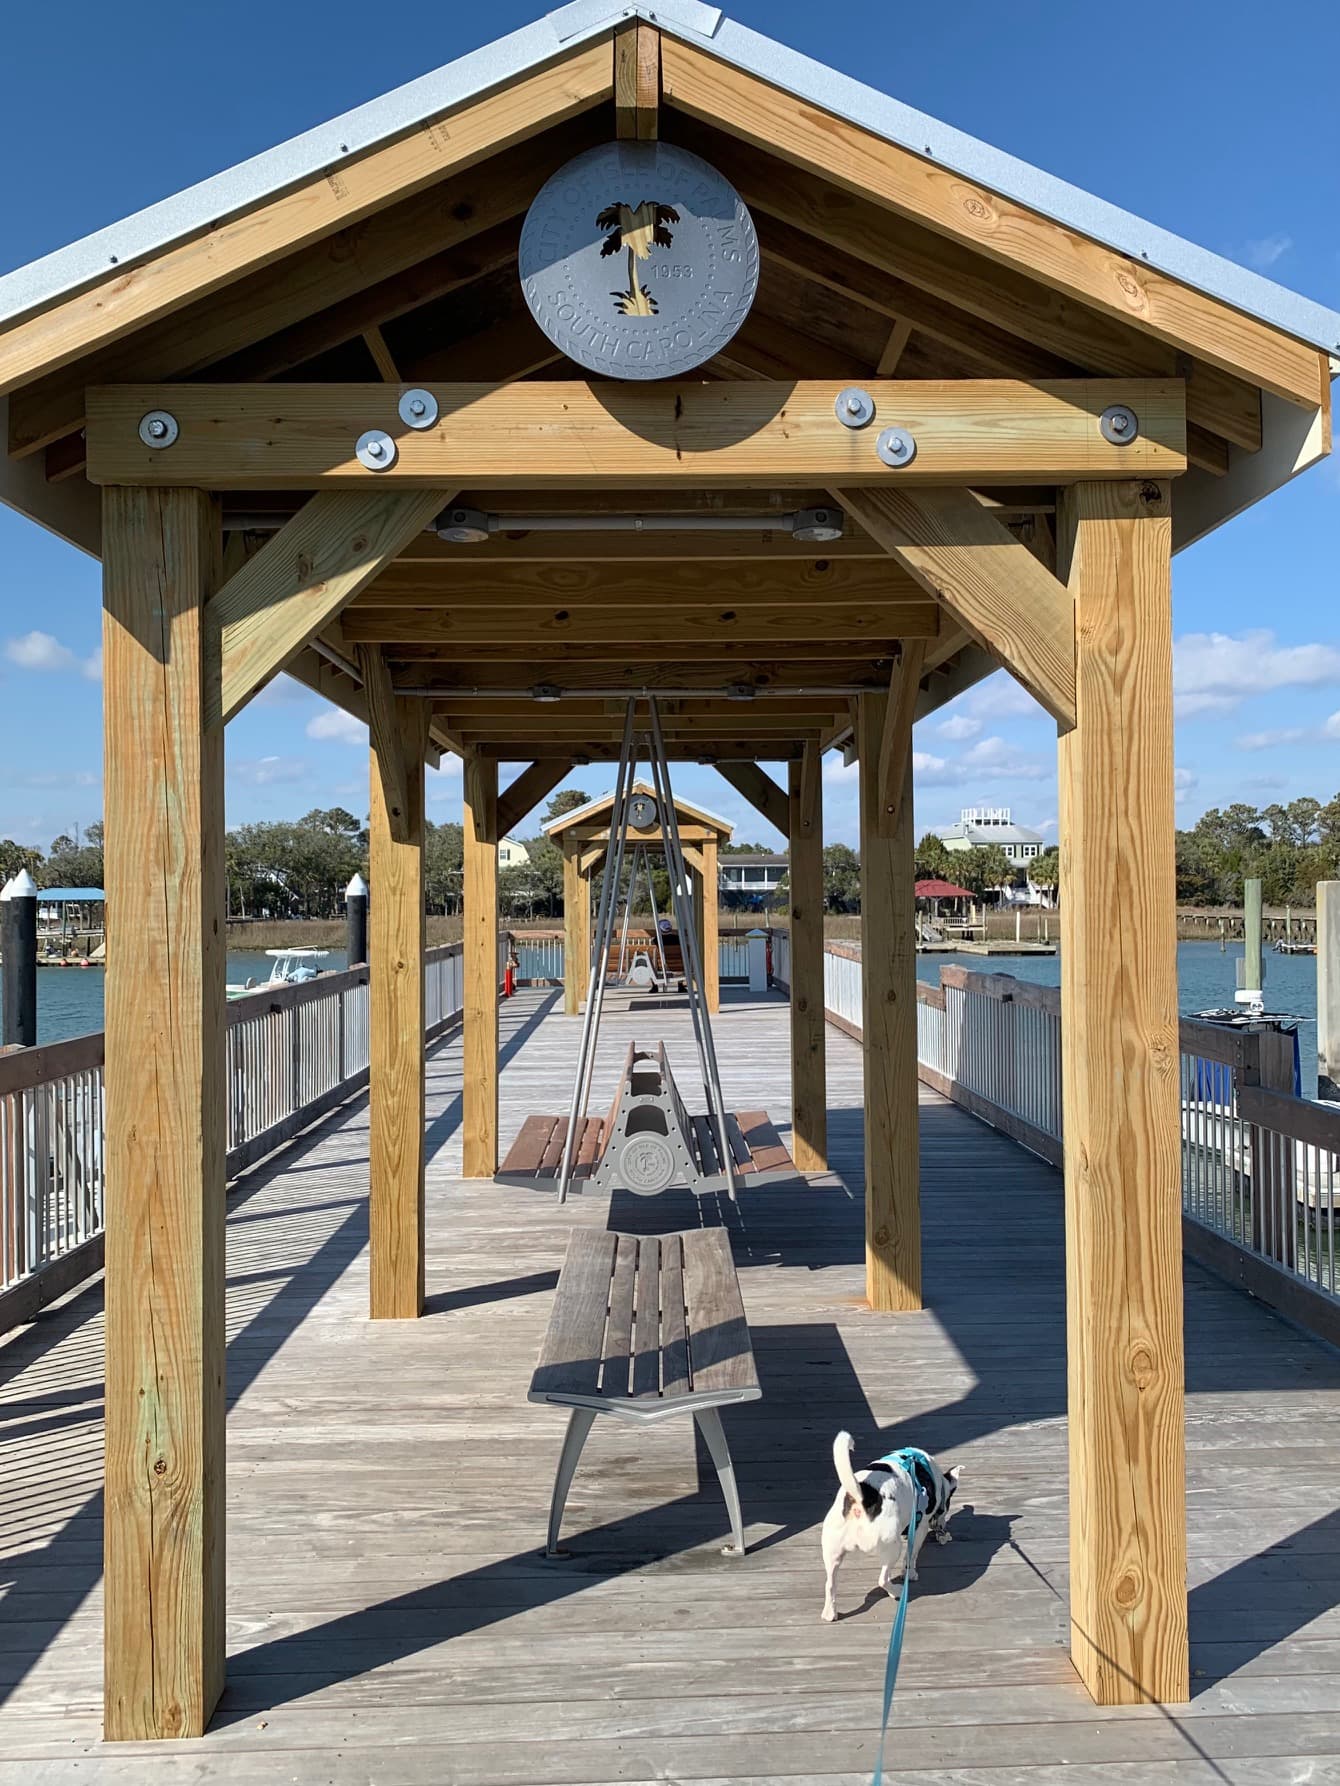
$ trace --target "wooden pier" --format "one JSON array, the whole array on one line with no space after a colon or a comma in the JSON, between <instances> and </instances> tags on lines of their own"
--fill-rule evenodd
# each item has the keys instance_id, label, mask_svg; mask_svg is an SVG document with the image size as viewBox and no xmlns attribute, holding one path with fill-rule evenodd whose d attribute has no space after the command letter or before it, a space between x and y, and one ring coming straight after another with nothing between
<instances>
[{"instance_id":1,"label":"wooden pier","mask_svg":"<svg viewBox=\"0 0 1340 1786\"><path fill-rule=\"evenodd\" d=\"M386 1786L542 1786L666 1782L864 1786L872 1763L891 1606L855 1559L839 1576L840 1623L822 1626L817 1528L832 1494L831 1438L845 1424L864 1453L912 1440L966 1467L952 1547L927 1550L912 1605L885 1780L993 1786L1260 1786L1331 1778L1340 1727L1340 1515L1335 1506L1338 1358L1199 1270L1187 1266L1189 1555L1192 1702L1182 1707L1095 1707L1068 1659L1064 1287L1061 1177L1034 1156L923 1088L920 1104L926 1309L876 1317L863 1304L861 1050L829 1029L829 1174L745 1194L733 1213L708 1202L701 1219L729 1221L765 1395L727 1415L751 1550L742 1562L720 1555L726 1520L711 1464L677 1423L647 1434L598 1422L568 1501L568 1563L540 1559L562 1415L525 1399L569 1229L689 1225L700 1209L692 1199L574 1198L461 1181L461 1048L457 1037L428 1058L427 1312L421 1322L368 1321L368 1119L360 1102L231 1195L228 1230L228 1677L221 1703L203 1740L102 1744L101 1289L93 1284L0 1350L0 1670L0 1786L122 1786L309 1781ZM502 1133L509 1138L529 1110L562 1101L576 1031L557 990L533 990L502 1008ZM765 1105L785 1133L790 1120L787 1007L725 989L719 1031L727 1101ZM605 1024L595 1094L605 1096L642 1015ZM661 1009L654 1019L676 1059L692 1059L686 1013Z\"/></svg>"}]
</instances>

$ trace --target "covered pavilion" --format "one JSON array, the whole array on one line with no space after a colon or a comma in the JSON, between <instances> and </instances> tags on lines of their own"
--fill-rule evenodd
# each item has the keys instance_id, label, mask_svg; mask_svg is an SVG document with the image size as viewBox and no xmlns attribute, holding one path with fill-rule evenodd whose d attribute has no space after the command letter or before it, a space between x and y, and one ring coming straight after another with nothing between
<instances>
[{"instance_id":1,"label":"covered pavilion","mask_svg":"<svg viewBox=\"0 0 1340 1786\"><path fill-rule=\"evenodd\" d=\"M498 1167L497 840L576 763L615 757L626 695L656 689L678 705L669 756L713 765L789 839L792 869L792 1071L814 1171L824 1165L821 753L839 745L860 760L866 1294L890 1316L921 1306L910 736L914 721L1004 664L1057 720L1060 748L1072 1660L1096 1701L1182 1701L1188 1692L1171 662L1171 557L1326 455L1340 318L737 25L700 0L578 1L357 111L0 280L1 498L103 561L105 616L107 1351L105 1735L182 1736L206 1727L224 1677L224 725L282 669L370 724L371 833L370 1299L373 1319L414 1319L424 1288L423 765L459 751L465 786L463 1173L486 1180ZM691 149L734 185L754 215L758 295L744 323L691 378L631 382L580 375L530 317L515 272L521 221L549 174L609 138ZM816 543L796 515L840 508L841 536ZM598 526L609 515L657 518L652 532ZM499 762L530 766L500 795Z\"/></svg>"},{"instance_id":2,"label":"covered pavilion","mask_svg":"<svg viewBox=\"0 0 1340 1786\"><path fill-rule=\"evenodd\" d=\"M588 991L592 951L592 882L607 860L615 796L611 793L546 822L542 829L562 850L564 861L565 1009L575 1015ZM733 834L733 827L723 817L675 795L674 805L682 853L692 876L691 898L696 931L701 945L705 996L709 1011L719 1010L720 992L717 888L719 851ZM660 854L665 848L665 829L659 811L651 811L647 823L640 823L635 809L628 840ZM631 790L655 806L654 790L648 782L636 779Z\"/></svg>"}]
</instances>

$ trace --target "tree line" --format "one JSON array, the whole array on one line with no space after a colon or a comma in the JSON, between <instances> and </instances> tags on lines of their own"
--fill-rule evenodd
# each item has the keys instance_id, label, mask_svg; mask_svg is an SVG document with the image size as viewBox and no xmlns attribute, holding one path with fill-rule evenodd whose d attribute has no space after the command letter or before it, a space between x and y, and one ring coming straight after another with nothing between
<instances>
[{"instance_id":1,"label":"tree line","mask_svg":"<svg viewBox=\"0 0 1340 1786\"><path fill-rule=\"evenodd\" d=\"M1209 811L1190 828L1176 833L1176 895L1179 905L1241 905L1243 878L1259 876L1268 905L1311 905L1320 879L1340 879L1340 793L1327 804L1310 797L1259 808L1240 802ZM345 888L355 873L368 874L368 827L344 808L315 809L297 820L254 822L229 830L224 847L230 917L327 918L343 916ZM0 884L25 867L40 886L103 886L103 827L93 823L81 834L57 836L47 852L0 838ZM529 861L498 873L500 909L511 917L558 917L562 912L563 866L561 850L541 832L525 840ZM954 852L929 831L915 847L916 878L942 878L964 886L981 899L1016 879L1021 872L997 845ZM463 827L451 822L425 825L425 895L429 911L450 913L460 910L463 868ZM834 842L823 851L825 905L834 913L860 910L860 858L851 846ZM1028 875L1036 886L1054 888L1059 883L1059 853L1052 847L1028 864ZM547 821L588 802L585 791L570 789L553 796L543 816ZM668 910L668 888L663 867L654 869L658 909ZM725 846L724 853L762 853L762 845L741 841ZM784 908L789 892L784 879L773 904Z\"/></svg>"}]
</instances>

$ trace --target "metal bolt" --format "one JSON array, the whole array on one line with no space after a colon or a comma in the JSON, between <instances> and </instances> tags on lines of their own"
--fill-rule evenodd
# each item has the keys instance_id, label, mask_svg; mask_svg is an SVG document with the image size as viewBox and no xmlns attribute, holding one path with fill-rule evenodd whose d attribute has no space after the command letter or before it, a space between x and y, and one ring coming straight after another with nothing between
<instances>
[{"instance_id":1,"label":"metal bolt","mask_svg":"<svg viewBox=\"0 0 1340 1786\"><path fill-rule=\"evenodd\" d=\"M883 430L876 441L876 453L882 462L892 467L901 467L910 463L916 456L917 446L914 436L904 428L892 426Z\"/></svg>"},{"instance_id":2,"label":"metal bolt","mask_svg":"<svg viewBox=\"0 0 1340 1786\"><path fill-rule=\"evenodd\" d=\"M362 434L356 443L355 452L359 462L368 469L376 471L388 469L396 460L397 450L394 440L381 429L373 429Z\"/></svg>"},{"instance_id":3,"label":"metal bolt","mask_svg":"<svg viewBox=\"0 0 1340 1786\"><path fill-rule=\"evenodd\" d=\"M424 430L433 426L439 416L439 407L436 399L430 391L420 388L413 388L402 393L398 405L399 418L409 427L418 430Z\"/></svg>"},{"instance_id":4,"label":"metal bolt","mask_svg":"<svg viewBox=\"0 0 1340 1786\"><path fill-rule=\"evenodd\" d=\"M860 387L848 387L839 393L835 406L835 413L844 426L853 429L863 428L873 420L875 413L875 404L870 394Z\"/></svg>"},{"instance_id":5,"label":"metal bolt","mask_svg":"<svg viewBox=\"0 0 1340 1786\"><path fill-rule=\"evenodd\" d=\"M144 444L151 447L170 447L179 436L179 426L176 419L170 412L159 410L148 412L141 418L138 429L139 437Z\"/></svg>"},{"instance_id":6,"label":"metal bolt","mask_svg":"<svg viewBox=\"0 0 1340 1786\"><path fill-rule=\"evenodd\" d=\"M1138 416L1127 405L1115 404L1104 409L1099 418L1100 433L1107 442L1114 445L1128 445L1138 437L1139 429Z\"/></svg>"}]
</instances>

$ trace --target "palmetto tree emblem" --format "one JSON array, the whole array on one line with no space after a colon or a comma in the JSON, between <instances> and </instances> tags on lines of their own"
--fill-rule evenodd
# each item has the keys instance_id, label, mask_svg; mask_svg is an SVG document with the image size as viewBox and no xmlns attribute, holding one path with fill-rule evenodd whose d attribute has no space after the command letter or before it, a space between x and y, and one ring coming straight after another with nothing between
<instances>
[{"instance_id":1,"label":"palmetto tree emblem","mask_svg":"<svg viewBox=\"0 0 1340 1786\"><path fill-rule=\"evenodd\" d=\"M637 282L637 262L649 259L654 247L670 247L673 239L669 225L679 223L679 214L673 207L644 200L635 208L621 202L609 205L597 215L596 228L610 232L601 248L602 259L623 250L627 252L628 289L610 293L620 314L655 316L658 306L648 287Z\"/></svg>"}]
</instances>

